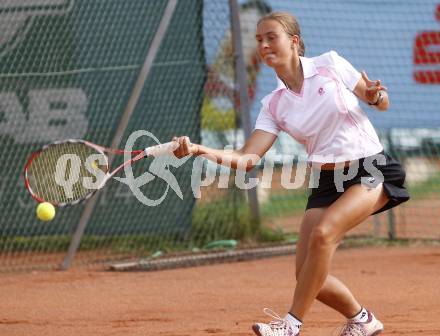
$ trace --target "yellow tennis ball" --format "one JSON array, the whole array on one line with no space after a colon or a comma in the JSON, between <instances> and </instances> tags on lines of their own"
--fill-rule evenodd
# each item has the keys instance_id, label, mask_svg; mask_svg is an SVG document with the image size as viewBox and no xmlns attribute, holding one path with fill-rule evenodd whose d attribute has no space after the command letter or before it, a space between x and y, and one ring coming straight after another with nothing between
<instances>
[{"instance_id":1,"label":"yellow tennis ball","mask_svg":"<svg viewBox=\"0 0 440 336\"><path fill-rule=\"evenodd\" d=\"M51 221L55 216L55 212L56 214L55 208L52 204L47 202L43 202L38 205L36 209L36 214L39 219L43 221Z\"/></svg>"}]
</instances>

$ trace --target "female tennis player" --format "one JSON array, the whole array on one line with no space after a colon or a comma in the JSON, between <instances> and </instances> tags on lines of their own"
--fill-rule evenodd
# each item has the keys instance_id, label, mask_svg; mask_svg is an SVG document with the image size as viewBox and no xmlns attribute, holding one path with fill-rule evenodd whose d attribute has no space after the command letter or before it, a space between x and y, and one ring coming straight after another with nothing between
<instances>
[{"instance_id":1,"label":"female tennis player","mask_svg":"<svg viewBox=\"0 0 440 336\"><path fill-rule=\"evenodd\" d=\"M409 199L408 193L404 187L405 173L398 162L385 153L376 133L366 114L359 105L360 99L379 111L387 111L389 104L389 96L379 80L371 81L364 72L360 73L346 60L333 51L311 58L304 57L304 45L297 20L290 13L276 12L262 17L257 25L256 36L259 55L266 64L275 70L279 86L262 100L262 108L256 122L255 129L242 148L231 153L190 143L187 137L173 138L181 145L174 153L179 157L191 154L205 156L219 163L226 162L234 168L250 170L255 160L241 160L250 154L262 157L275 141L279 132L283 130L305 146L313 173L319 175L319 183L312 188L301 227L296 253L296 273L297 281L291 308L283 319L268 309L264 311L275 319L269 323L256 323L251 327L258 336L298 336L302 323L315 298L344 315L348 319L340 334L344 336L353 335L371 336L379 334L383 329L383 324L366 308L362 306L346 286L338 279L329 273L332 258L338 245L345 234L372 214L391 208Z\"/></svg>"}]
</instances>

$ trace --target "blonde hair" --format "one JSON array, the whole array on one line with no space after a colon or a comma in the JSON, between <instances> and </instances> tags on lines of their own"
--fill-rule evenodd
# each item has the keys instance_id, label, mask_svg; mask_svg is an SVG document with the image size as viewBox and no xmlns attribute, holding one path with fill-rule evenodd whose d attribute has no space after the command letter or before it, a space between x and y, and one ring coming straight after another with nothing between
<instances>
[{"instance_id":1,"label":"blonde hair","mask_svg":"<svg viewBox=\"0 0 440 336\"><path fill-rule=\"evenodd\" d=\"M302 38L299 24L295 16L289 13L285 12L272 12L260 18L257 25L264 21L268 20L272 20L276 21L281 24L284 30L287 34L292 36L297 35L299 38L299 48L298 52L299 56L304 56L305 52L305 46Z\"/></svg>"}]
</instances>

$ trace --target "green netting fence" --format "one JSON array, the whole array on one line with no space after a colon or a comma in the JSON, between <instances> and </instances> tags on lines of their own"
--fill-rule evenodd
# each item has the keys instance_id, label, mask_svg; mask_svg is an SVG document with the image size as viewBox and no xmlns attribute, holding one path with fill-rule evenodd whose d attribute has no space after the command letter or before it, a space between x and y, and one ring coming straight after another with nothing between
<instances>
[{"instance_id":1,"label":"green netting fence","mask_svg":"<svg viewBox=\"0 0 440 336\"><path fill-rule=\"evenodd\" d=\"M3 34L0 40L0 166L1 170L0 271L57 268L62 264L87 204L60 209L52 222L44 223L35 218L36 203L23 188L22 170L28 155L46 143L67 138L81 138L106 146L112 143L160 24L171 1L117 0L29 0L22 2L0 1L0 24ZM404 164L412 200L392 211L373 217L349 234L355 236L439 239L440 235L440 112L440 82L437 67L440 62L439 44L439 11L436 1L389 1L386 5L378 1L321 1L249 0L239 2L243 51L248 87L244 89L249 96L251 120L255 121L262 97L275 87L275 79L272 70L262 65L255 53L255 25L259 17L273 10L287 10L298 16L306 46L306 56L312 56L333 49L348 59L359 69L366 69L372 78L380 77L389 88L392 106L386 114L368 112L387 150ZM181 166L169 168L179 183L183 199L170 189L163 202L154 207L142 204L125 184L113 180L98 195L74 260L74 265L93 265L166 253L175 254L197 251L218 240L237 240L241 246L260 246L268 242L283 242L295 239L306 203L307 189L305 185L293 190L285 189L281 182L282 165L287 155L303 155L303 149L283 133L256 173L262 178L264 165L274 167L270 188L258 185L257 190L259 214L251 213L248 192L236 187L234 172L211 163L190 160ZM237 148L245 141L237 80L237 51L232 47L238 35L231 30L231 0L178 0L174 10L123 136L120 148L136 130L148 130L164 143L176 135L188 135L193 141L217 148ZM159 199L167 189L167 183L158 177L139 189L151 199ZM207 186L201 186L199 197L195 197L192 176L197 165ZM135 177L140 175L152 164L150 159L133 166ZM148 137L140 137L135 144L141 148L155 143ZM260 219L259 229L251 221L256 217Z\"/></svg>"}]
</instances>

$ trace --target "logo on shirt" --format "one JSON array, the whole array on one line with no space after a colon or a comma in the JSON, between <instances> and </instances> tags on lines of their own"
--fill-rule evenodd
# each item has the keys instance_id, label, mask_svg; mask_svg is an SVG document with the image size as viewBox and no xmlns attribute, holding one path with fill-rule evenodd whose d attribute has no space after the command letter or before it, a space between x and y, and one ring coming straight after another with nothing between
<instances>
[{"instance_id":1,"label":"logo on shirt","mask_svg":"<svg viewBox=\"0 0 440 336\"><path fill-rule=\"evenodd\" d=\"M318 91L319 95L321 95L322 96L325 92L323 88L321 86Z\"/></svg>"}]
</instances>

